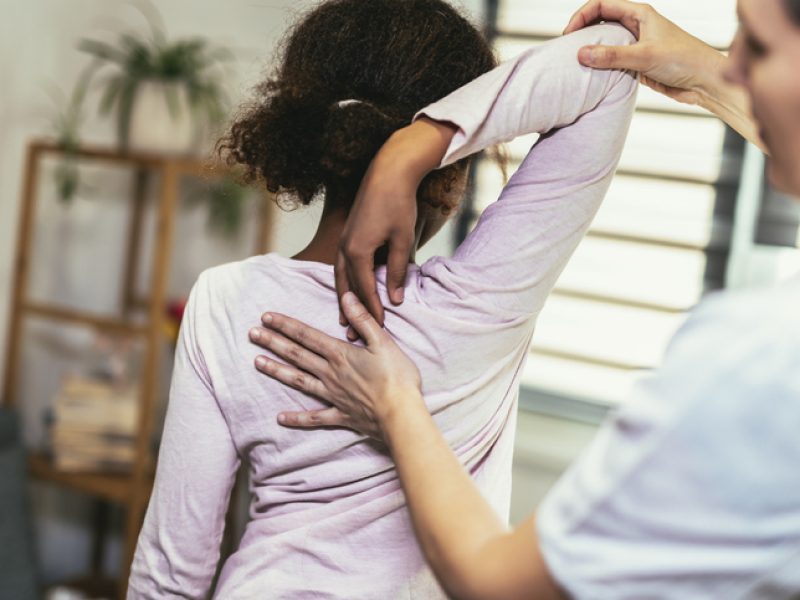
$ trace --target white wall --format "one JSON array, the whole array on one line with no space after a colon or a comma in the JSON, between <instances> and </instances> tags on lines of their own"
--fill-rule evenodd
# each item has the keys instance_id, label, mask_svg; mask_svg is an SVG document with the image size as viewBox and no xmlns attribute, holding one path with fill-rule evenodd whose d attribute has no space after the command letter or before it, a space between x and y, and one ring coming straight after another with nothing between
<instances>
[{"instance_id":1,"label":"white wall","mask_svg":"<svg viewBox=\"0 0 800 600\"><path fill-rule=\"evenodd\" d=\"M75 49L81 37L110 38L109 30L142 25L141 18L129 3L105 0L34 0L27 2L0 0L0 251L0 364L5 364L7 334L25 146L31 138L49 133L48 121L54 107L45 90L56 86L67 94L87 58ZM67 210L53 202L54 192L45 185L40 194L41 208L32 285L34 293L50 298L68 295L72 301L102 310L113 308L117 292L111 281L121 259L120 228L125 219L124 198L131 176L122 172L95 172L86 177L99 190L83 195ZM160 0L156 3L164 18L170 36L201 35L232 49L236 57L229 92L233 99L244 98L266 69L273 47L290 20L311 2L286 0L228 0L224 1ZM39 484L33 486L34 506L37 516L37 538L43 578L48 581L79 574L85 567L89 541L87 530L91 506L84 497ZM241 243L213 242L204 245L194 243L190 224L180 224L177 238L192 241L176 249L176 261L185 266L174 274L177 289L183 289L203 266L230 261L246 250ZM57 385L51 373L58 369L39 366L21 373L22 386L26 391L26 439L33 443L41 439L40 412L42 403L30 402L34 396L44 400ZM314 230L318 211L310 210L281 216L274 229L275 249L288 255L302 248ZM111 144L114 139L112 124L93 117L84 132L84 139L99 144ZM54 362L63 358L44 341L36 351L25 355ZM448 232L444 232L426 251L449 252ZM25 333L31 346L53 331L41 328ZM480 13L481 0L463 2L469 12ZM118 545L114 544L108 558L112 568L117 565ZM202 229L200 215L189 215L186 220ZM91 102L88 113L93 116L96 103ZM190 228L181 237L181 227Z\"/></svg>"},{"instance_id":2,"label":"white wall","mask_svg":"<svg viewBox=\"0 0 800 600\"><path fill-rule=\"evenodd\" d=\"M48 122L54 109L47 91L55 86L67 94L87 58L75 49L78 40L84 37L102 37L111 28L126 23L138 25L142 19L127 3L105 0L36 0L24 3L0 0L0 161L0 316L0 340L6 340L8 314L15 253L25 146L32 137L50 134ZM201 35L235 50L235 69L229 92L233 98L244 98L268 65L271 52L286 26L300 10L312 4L308 1L276 0L272 2L254 2L247 0L230 0L224 3L208 1L180 0L159 0L158 5L171 36ZM301 247L305 241L291 226L295 225L302 231L313 229L316 220L300 211L280 220L276 227L275 238L278 249L289 253ZM84 138L90 142L110 144L114 139L112 124L93 117L84 131ZM481 0L466 0L462 5L472 14L480 14ZM6 349L4 343L0 348L0 358L4 362ZM447 244L442 245L443 235L436 247L446 249Z\"/></svg>"}]
</instances>

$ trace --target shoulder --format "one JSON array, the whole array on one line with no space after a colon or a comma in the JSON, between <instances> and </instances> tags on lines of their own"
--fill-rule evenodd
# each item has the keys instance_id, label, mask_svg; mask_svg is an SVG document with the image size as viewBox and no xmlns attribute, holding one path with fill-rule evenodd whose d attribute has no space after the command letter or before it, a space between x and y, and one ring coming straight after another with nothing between
<instances>
[{"instance_id":1,"label":"shoulder","mask_svg":"<svg viewBox=\"0 0 800 600\"><path fill-rule=\"evenodd\" d=\"M241 325L243 321L257 323L259 312L258 305L247 301L248 296L265 298L264 291L272 287L264 273L269 271L264 264L269 262L269 254L210 267L201 272L193 285L188 297L181 323L181 336L187 349L197 357L195 362L213 365L216 358L233 352L240 340L236 335L231 335L231 327L240 328L246 332L249 325ZM241 335L242 339L247 340L246 333ZM220 353L219 348L226 348L225 352Z\"/></svg>"},{"instance_id":2,"label":"shoulder","mask_svg":"<svg viewBox=\"0 0 800 600\"><path fill-rule=\"evenodd\" d=\"M201 272L193 287L191 294L197 303L212 304L218 306L237 301L243 293L257 289L264 286L269 286L269 282L275 278L275 273L279 266L271 254L250 257L243 260L226 263L208 268Z\"/></svg>"},{"instance_id":3,"label":"shoulder","mask_svg":"<svg viewBox=\"0 0 800 600\"><path fill-rule=\"evenodd\" d=\"M721 370L730 376L737 378L749 372L754 364L761 364L768 360L777 369L788 361L794 363L800 359L800 285L792 283L773 288L732 292L719 292L711 295L694 310L673 340L667 353L665 367L676 362L697 360Z\"/></svg>"},{"instance_id":4,"label":"shoulder","mask_svg":"<svg viewBox=\"0 0 800 600\"><path fill-rule=\"evenodd\" d=\"M706 297L697 307L693 314L708 316L714 315L718 316L723 315L726 319L747 320L757 319L767 325L778 323L778 316L781 322L780 328L791 327L800 327L800 313L797 309L797 302L800 297L800 278L783 284L770 287L762 287L737 291L725 291L715 292ZM764 314L765 310L769 309L770 313Z\"/></svg>"},{"instance_id":5,"label":"shoulder","mask_svg":"<svg viewBox=\"0 0 800 600\"><path fill-rule=\"evenodd\" d=\"M726 428L739 430L745 436L751 426L773 427L772 419L777 415L793 414L800 419L800 285L788 285L777 288L751 291L715 293L702 302L691 314L671 342L661 366L638 386L633 403L622 414L648 406L665 415L664 423L691 429L702 435L703 430Z\"/></svg>"},{"instance_id":6,"label":"shoulder","mask_svg":"<svg viewBox=\"0 0 800 600\"><path fill-rule=\"evenodd\" d=\"M242 260L222 264L210 267L201 272L198 278L198 283L202 281L204 285L215 287L224 287L241 282L243 278L245 278L257 272L267 272L274 271L276 265L271 254L253 256Z\"/></svg>"},{"instance_id":7,"label":"shoulder","mask_svg":"<svg viewBox=\"0 0 800 600\"><path fill-rule=\"evenodd\" d=\"M644 421L652 424L652 449L656 454L680 448L692 455L696 465L706 464L708 479L720 482L720 486L737 487L736 478L746 479L767 489L774 489L774 485L761 479L766 465L773 465L775 475L780 464L800 462L800 446L796 442L796 425L800 420L800 299L800 285L787 285L771 289L715 294L698 307L672 342L661 368L640 385L632 401L618 412L616 424L623 427L633 422ZM745 473L741 470L746 464L754 467Z\"/></svg>"}]
</instances>

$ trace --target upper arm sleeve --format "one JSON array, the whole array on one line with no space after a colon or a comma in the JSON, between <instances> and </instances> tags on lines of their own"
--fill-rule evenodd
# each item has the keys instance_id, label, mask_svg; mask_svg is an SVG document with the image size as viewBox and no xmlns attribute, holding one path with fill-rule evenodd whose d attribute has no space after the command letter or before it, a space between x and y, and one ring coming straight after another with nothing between
<instances>
[{"instance_id":1,"label":"upper arm sleeve","mask_svg":"<svg viewBox=\"0 0 800 600\"><path fill-rule=\"evenodd\" d=\"M220 410L199 343L204 325L208 323L208 308L205 277L201 275L191 292L180 329L171 386L154 487L140 535L130 576L128 598L202 598L207 596L216 570L230 493L240 461L226 422Z\"/></svg>"},{"instance_id":2,"label":"upper arm sleeve","mask_svg":"<svg viewBox=\"0 0 800 600\"><path fill-rule=\"evenodd\" d=\"M590 43L627 44L634 39L621 25L600 25L556 39L529 50L423 110L420 115L453 123L459 128L441 164L446 165L496 143L535 131L543 134L504 189L498 201L487 207L475 228L450 258L436 258L423 265L423 273L457 293L460 301L475 301L498 314L529 315L538 312L564 266L591 222L607 190L619 160L634 108L637 80L628 72L592 70L581 66L576 59L579 47Z\"/></svg>"},{"instance_id":3,"label":"upper arm sleeve","mask_svg":"<svg viewBox=\"0 0 800 600\"><path fill-rule=\"evenodd\" d=\"M691 318L672 343L662 368L636 388L634 394L603 427L591 445L545 498L537 517L539 541L549 569L566 591L576 598L743 598L761 579L795 561L795 574L800 558L800 447L797 443L797 425L800 421L800 378L795 340L775 332L752 336L752 320L740 321L715 301ZM743 343L742 330L752 339Z\"/></svg>"}]
</instances>

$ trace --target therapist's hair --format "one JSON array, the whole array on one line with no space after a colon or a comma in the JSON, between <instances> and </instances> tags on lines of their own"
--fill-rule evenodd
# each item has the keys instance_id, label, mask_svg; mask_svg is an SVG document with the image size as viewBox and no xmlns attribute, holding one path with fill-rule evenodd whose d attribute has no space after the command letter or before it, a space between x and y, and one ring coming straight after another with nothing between
<instances>
[{"instance_id":1,"label":"therapist's hair","mask_svg":"<svg viewBox=\"0 0 800 600\"><path fill-rule=\"evenodd\" d=\"M217 143L217 153L230 165L243 164L246 181L262 180L270 191L278 194L279 203L307 204L323 193L327 202L348 211L371 159L393 132L409 124L416 112L495 67L498 62L484 36L452 6L441 0L328 0L308 12L290 29L280 47L280 60L276 72L256 87L256 97L234 120L228 133ZM453 207L446 204L453 185L468 167L468 161L462 160L449 167L432 172L420 186L419 199L449 214Z\"/></svg>"},{"instance_id":2,"label":"therapist's hair","mask_svg":"<svg viewBox=\"0 0 800 600\"><path fill-rule=\"evenodd\" d=\"M784 0L784 4L789 15L795 24L800 25L800 0Z\"/></svg>"}]
</instances>

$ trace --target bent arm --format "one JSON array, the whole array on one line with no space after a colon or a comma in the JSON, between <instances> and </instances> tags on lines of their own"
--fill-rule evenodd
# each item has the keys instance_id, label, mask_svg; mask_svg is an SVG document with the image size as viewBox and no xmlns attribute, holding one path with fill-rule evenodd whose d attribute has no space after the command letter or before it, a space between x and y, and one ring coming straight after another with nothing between
<instances>
[{"instance_id":1,"label":"bent arm","mask_svg":"<svg viewBox=\"0 0 800 600\"><path fill-rule=\"evenodd\" d=\"M578 48L587 44L630 44L636 39L622 26L607 23L538 45L480 77L419 112L412 125L396 132L378 152L363 180L343 235L336 271L339 295L352 288L382 323L383 312L376 294L371 262L376 249L388 241L390 247L386 282L394 302L403 301L396 288L402 283L413 243L414 224L417 218L417 188L426 173L498 143L530 133L548 134L540 139L494 205L485 212L477 228L459 248L454 258L427 262L422 272L444 290L443 305L449 300L464 309L464 298L483 314L494 310L527 315L537 311L594 215L608 187L623 146L634 107L637 84L633 75L620 71L599 71L581 66L577 59Z\"/></svg>"},{"instance_id":2,"label":"bent arm","mask_svg":"<svg viewBox=\"0 0 800 600\"><path fill-rule=\"evenodd\" d=\"M636 86L636 80L624 71L599 71L581 66L577 60L577 50L585 44L602 42L613 45L624 45L634 42L635 38L619 24L602 24L532 47L417 113L414 120L424 117L452 124L457 130L438 166L446 166L491 146L531 133L546 133L574 123L589 136L593 126L576 123L581 117L601 106L617 85L625 86L629 96ZM576 161L588 160L588 154L601 154L605 160L614 155L613 149L574 147ZM608 109L603 110L607 129L625 124L625 116L615 118ZM557 178L577 173L576 164L564 164L557 172ZM533 149L531 154L542 154Z\"/></svg>"},{"instance_id":3,"label":"bent arm","mask_svg":"<svg viewBox=\"0 0 800 600\"><path fill-rule=\"evenodd\" d=\"M441 284L445 292L455 292L454 302L475 304L476 315L489 315L503 320L527 318L538 313L566 263L589 226L609 186L621 154L634 109L637 80L629 73L621 71L600 71L581 66L577 60L578 49L587 43L628 44L635 39L622 25L605 24L583 30L533 48L423 110L419 116L452 123L457 129L441 163L446 165L498 143L529 133L543 133L496 201L487 208L475 228L450 258L437 258L422 266L422 272Z\"/></svg>"}]
</instances>

